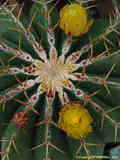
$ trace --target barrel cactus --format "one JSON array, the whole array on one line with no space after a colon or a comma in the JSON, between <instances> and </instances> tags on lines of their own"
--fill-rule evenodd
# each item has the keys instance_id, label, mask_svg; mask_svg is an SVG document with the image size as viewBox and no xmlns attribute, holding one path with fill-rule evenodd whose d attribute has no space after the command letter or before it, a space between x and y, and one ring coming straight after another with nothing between
<instances>
[{"instance_id":1,"label":"barrel cactus","mask_svg":"<svg viewBox=\"0 0 120 160\"><path fill-rule=\"evenodd\" d=\"M21 14L23 6L21 6L18 13L14 12L17 4L11 5L5 3L0 6L0 130L1 152L2 160L24 160L28 159L33 160L60 160L89 159L102 158L105 144L108 142L115 142L120 140L120 133L119 129L120 121L120 64L119 33L120 14L119 9L115 6L114 14L108 19L95 19L94 22L90 16L88 1L83 1L79 4L78 2L72 4L68 4L65 10L61 10L60 14L51 1L41 0L34 1L28 16L25 17ZM69 20L70 13L73 19L77 29L74 26ZM83 12L72 6L79 6ZM79 16L75 20L73 16ZM68 7L71 10L69 15ZM67 18L64 19L64 13Z\"/></svg>"}]
</instances>

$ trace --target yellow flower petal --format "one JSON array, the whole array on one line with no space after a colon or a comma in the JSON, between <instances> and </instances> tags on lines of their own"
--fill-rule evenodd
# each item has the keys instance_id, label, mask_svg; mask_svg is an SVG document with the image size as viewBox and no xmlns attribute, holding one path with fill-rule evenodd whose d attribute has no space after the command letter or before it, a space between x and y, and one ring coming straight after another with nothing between
<instances>
[{"instance_id":1,"label":"yellow flower petal","mask_svg":"<svg viewBox=\"0 0 120 160\"><path fill-rule=\"evenodd\" d=\"M92 24L93 22L93 20L88 21L87 17L87 13L85 8L83 8L80 4L74 3L69 5L64 6L60 12L60 23L59 25L61 29L63 29L66 34L69 34L73 36L78 36L87 32Z\"/></svg>"},{"instance_id":2,"label":"yellow flower petal","mask_svg":"<svg viewBox=\"0 0 120 160\"><path fill-rule=\"evenodd\" d=\"M84 108L81 104L77 103L71 103L67 104L64 108L62 108L59 114L59 117L58 126L66 132L68 136L70 136L76 139L77 139L81 136L87 136L89 132L92 132L92 128L91 124L93 121L93 119L89 113L87 109Z\"/></svg>"}]
</instances>

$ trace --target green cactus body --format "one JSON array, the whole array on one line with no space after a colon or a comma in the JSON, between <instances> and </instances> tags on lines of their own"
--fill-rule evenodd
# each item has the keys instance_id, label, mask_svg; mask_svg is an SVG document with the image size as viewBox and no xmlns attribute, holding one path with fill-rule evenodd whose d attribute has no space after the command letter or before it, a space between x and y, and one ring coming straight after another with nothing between
<instances>
[{"instance_id":1,"label":"green cactus body","mask_svg":"<svg viewBox=\"0 0 120 160\"><path fill-rule=\"evenodd\" d=\"M108 142L120 140L119 124L120 119L119 115L120 111L120 60L119 47L117 43L119 31L117 28L119 25L119 17L110 21L99 19L95 20L88 33L77 38L65 35L63 31L57 26L59 20L59 16L57 11L51 7L51 3L43 2L43 0L34 2L28 17L21 16L21 8L17 16L14 12L15 5L12 6L12 10L8 5L2 5L0 9L0 34L1 38L0 43L0 123L1 149L2 160L58 160L89 159L100 158L103 154L104 145ZM92 132L86 137L80 137L79 139L75 139L69 136L59 128L57 124L61 107L72 101L82 104L90 113L93 119L92 128Z\"/></svg>"}]
</instances>

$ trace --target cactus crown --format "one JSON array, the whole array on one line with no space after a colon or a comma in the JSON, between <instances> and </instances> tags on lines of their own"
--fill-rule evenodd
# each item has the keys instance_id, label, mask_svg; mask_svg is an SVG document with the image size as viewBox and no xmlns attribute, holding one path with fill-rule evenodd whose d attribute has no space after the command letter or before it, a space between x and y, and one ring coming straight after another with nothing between
<instances>
[{"instance_id":1,"label":"cactus crown","mask_svg":"<svg viewBox=\"0 0 120 160\"><path fill-rule=\"evenodd\" d=\"M110 141L116 141L120 139L119 127L120 97L120 74L119 70L120 66L119 43L119 32L120 14L119 10L116 6L114 17L109 20L99 19L95 19L91 27L92 22L86 18L86 9L80 4L75 4L85 12L85 21L84 28L80 21L76 32L71 23L67 23L69 13L67 9L59 14L55 7L52 7L52 1L34 0L34 3L28 16L24 18L21 14L23 6L21 6L18 13L14 12L17 4L12 5L3 4L0 8L0 24L1 28L0 33L1 38L0 43L0 126L0 132L2 149L1 150L2 160L22 160L26 159L43 160L63 160L82 159L82 158L91 159L103 154L104 144ZM80 16L81 10L77 11L77 16ZM82 1L87 7L88 1ZM68 24L65 28L63 23ZM77 25L76 19L74 20ZM64 13L66 16L64 19Z\"/></svg>"}]
</instances>

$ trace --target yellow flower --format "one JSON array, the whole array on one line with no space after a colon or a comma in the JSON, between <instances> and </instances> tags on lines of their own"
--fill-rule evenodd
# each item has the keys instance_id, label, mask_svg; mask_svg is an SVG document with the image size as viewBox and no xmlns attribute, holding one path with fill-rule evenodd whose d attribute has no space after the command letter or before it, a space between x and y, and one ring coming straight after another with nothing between
<instances>
[{"instance_id":1,"label":"yellow flower","mask_svg":"<svg viewBox=\"0 0 120 160\"><path fill-rule=\"evenodd\" d=\"M81 136L82 136L86 137L90 131L91 132L92 132L92 128L91 124L93 121L93 119L89 113L87 109L85 109L83 105L73 102L75 103L71 103L67 104L64 108L63 107L59 113L59 117L58 126L67 133L67 135L76 139L77 139Z\"/></svg>"},{"instance_id":2,"label":"yellow flower","mask_svg":"<svg viewBox=\"0 0 120 160\"><path fill-rule=\"evenodd\" d=\"M69 34L73 36L79 36L87 32L88 32L88 31L90 27L93 23L93 19L92 19L89 21L88 21L86 9L81 6L80 4L74 3L73 4L67 5L65 7L64 6L60 12L60 21L59 25L61 29L63 29L66 34Z\"/></svg>"}]
</instances>

